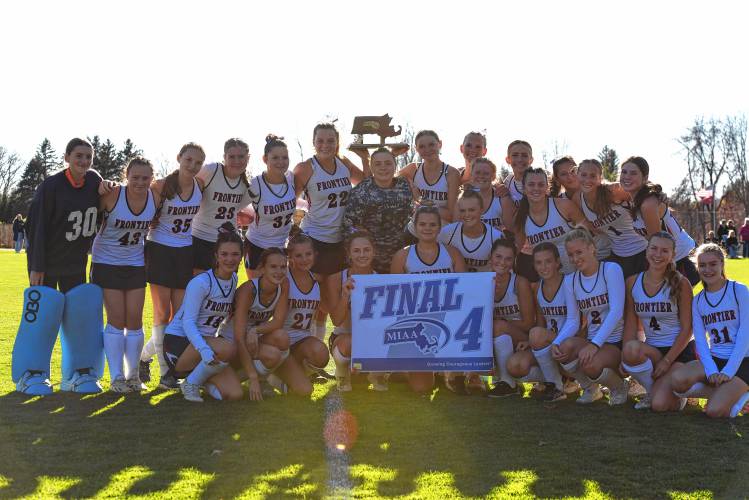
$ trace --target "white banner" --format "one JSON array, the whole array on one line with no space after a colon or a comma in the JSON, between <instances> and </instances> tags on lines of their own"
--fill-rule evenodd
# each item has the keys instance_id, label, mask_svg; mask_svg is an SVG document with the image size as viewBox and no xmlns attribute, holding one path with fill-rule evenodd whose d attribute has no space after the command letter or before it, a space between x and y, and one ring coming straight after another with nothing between
<instances>
[{"instance_id":1,"label":"white banner","mask_svg":"<svg viewBox=\"0 0 749 500\"><path fill-rule=\"evenodd\" d=\"M396 372L403 371L489 371L493 365L492 332L493 292L493 273L449 273L451 274L356 275L351 301L352 335L352 367L365 372L374 371Z\"/></svg>"}]
</instances>

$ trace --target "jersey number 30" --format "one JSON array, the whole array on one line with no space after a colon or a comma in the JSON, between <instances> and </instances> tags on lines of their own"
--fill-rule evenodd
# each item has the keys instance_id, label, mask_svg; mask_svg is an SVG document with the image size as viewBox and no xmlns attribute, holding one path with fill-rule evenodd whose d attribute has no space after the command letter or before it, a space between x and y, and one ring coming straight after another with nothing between
<instances>
[{"instance_id":1,"label":"jersey number 30","mask_svg":"<svg viewBox=\"0 0 749 500\"><path fill-rule=\"evenodd\" d=\"M86 210L85 214L80 211L71 212L68 217L68 221L72 223L71 231L67 231L65 234L67 241L74 241L82 235L84 237L90 237L95 233L96 229L97 207L90 207Z\"/></svg>"}]
</instances>

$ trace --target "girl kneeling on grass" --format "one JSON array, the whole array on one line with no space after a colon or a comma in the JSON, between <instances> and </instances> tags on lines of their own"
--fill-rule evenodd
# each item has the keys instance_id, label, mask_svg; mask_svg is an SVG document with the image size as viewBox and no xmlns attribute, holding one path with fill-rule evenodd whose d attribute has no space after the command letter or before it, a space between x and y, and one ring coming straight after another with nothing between
<instances>
[{"instance_id":1,"label":"girl kneeling on grass","mask_svg":"<svg viewBox=\"0 0 749 500\"><path fill-rule=\"evenodd\" d=\"M515 351L523 351L528 349L528 332L534 322L534 310L530 285L526 279L513 271L513 267L516 257L516 245L512 239L499 239L491 247L491 267L495 274L493 322L493 348L495 360L495 385L488 393L489 397L499 398L517 394L523 396L523 386L515 381L509 371L508 361Z\"/></svg>"},{"instance_id":2,"label":"girl kneeling on grass","mask_svg":"<svg viewBox=\"0 0 749 500\"><path fill-rule=\"evenodd\" d=\"M647 393L635 405L636 410L652 407L654 411L677 411L687 400L675 397L671 385L671 376L675 370L695 359L692 339L692 287L689 281L676 270L675 258L676 242L671 234L661 231L650 236L646 254L649 269L626 280L625 326L623 336L622 367L646 389ZM645 334L645 342L638 340L637 333L641 329Z\"/></svg>"},{"instance_id":3,"label":"girl kneeling on grass","mask_svg":"<svg viewBox=\"0 0 749 500\"><path fill-rule=\"evenodd\" d=\"M164 357L169 367L169 374L177 378L185 378L181 386L182 393L188 401L203 402L199 389L208 381L212 381L212 391L218 391L222 399L240 399L242 395L241 385L233 370L226 370L228 363L235 355L234 343L216 334L221 322L231 315L237 282L236 270L242 255L242 241L230 223L225 223L221 228L215 244L214 268L196 275L187 285L181 307L165 330L164 341Z\"/></svg>"},{"instance_id":4,"label":"girl kneeling on grass","mask_svg":"<svg viewBox=\"0 0 749 500\"><path fill-rule=\"evenodd\" d=\"M585 392L576 402L583 404L590 403L603 397L599 385L604 385L610 389L609 405L625 404L628 396L628 383L619 376L625 295L623 274L620 265L612 262L599 262L596 257L596 247L590 232L584 228L576 228L566 236L565 245L570 260L577 269L565 283L565 293L570 304L574 303L576 307L568 308L565 324L554 341L559 347L555 359L561 363L564 370L573 375ZM580 326L580 312L587 318L588 331L587 339L575 336Z\"/></svg>"},{"instance_id":5,"label":"girl kneeling on grass","mask_svg":"<svg viewBox=\"0 0 749 500\"><path fill-rule=\"evenodd\" d=\"M716 244L709 243L699 246L696 252L698 271L704 288L692 301L692 324L698 359L676 369L672 376L672 385L677 397L707 398L706 413L710 418L737 417L749 400L749 358L746 353L749 346L749 290L746 285L727 279L724 266L725 257L722 249Z\"/></svg>"},{"instance_id":6,"label":"girl kneeling on grass","mask_svg":"<svg viewBox=\"0 0 749 500\"><path fill-rule=\"evenodd\" d=\"M331 297L326 300L335 327L327 342L336 366L335 372L338 390L344 392L351 391L351 350L352 346L351 331L351 293L355 285L353 275L375 274L373 267L375 252L374 241L370 233L363 231L355 231L346 239L345 246L349 267L328 277L328 288ZM370 374L369 379L373 385L373 389L377 391L384 391L388 390L386 377L382 375Z\"/></svg>"},{"instance_id":7,"label":"girl kneeling on grass","mask_svg":"<svg viewBox=\"0 0 749 500\"><path fill-rule=\"evenodd\" d=\"M564 384L558 362L552 357L558 346L554 342L559 332L565 325L568 311L577 307L573 300L564 293L564 287L571 275L565 275L561 273L562 264L557 246L551 242L541 242L533 248L534 268L541 278L540 282L530 285L536 294L536 322L529 332L530 350L517 351L508 361L508 368L510 375L523 382L545 382L545 387L540 399L547 402L554 402L566 399Z\"/></svg>"}]
</instances>

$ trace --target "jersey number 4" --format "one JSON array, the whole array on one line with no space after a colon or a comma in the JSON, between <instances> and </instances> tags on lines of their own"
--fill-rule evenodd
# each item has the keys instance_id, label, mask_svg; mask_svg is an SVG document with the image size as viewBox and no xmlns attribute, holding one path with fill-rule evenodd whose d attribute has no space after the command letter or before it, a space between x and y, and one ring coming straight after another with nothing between
<instances>
[{"instance_id":1,"label":"jersey number 4","mask_svg":"<svg viewBox=\"0 0 749 500\"><path fill-rule=\"evenodd\" d=\"M71 231L67 231L65 234L67 241L73 241L77 239L82 235L84 237L90 237L95 233L96 229L97 207L89 207L84 214L82 211L75 211L70 213L68 217L68 222L72 222L72 226Z\"/></svg>"}]
</instances>

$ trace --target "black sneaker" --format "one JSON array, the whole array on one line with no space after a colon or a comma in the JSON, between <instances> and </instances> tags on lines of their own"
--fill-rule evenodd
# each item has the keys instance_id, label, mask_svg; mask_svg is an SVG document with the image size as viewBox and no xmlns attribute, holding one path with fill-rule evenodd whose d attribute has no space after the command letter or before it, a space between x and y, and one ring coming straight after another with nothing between
<instances>
[{"instance_id":1,"label":"black sneaker","mask_svg":"<svg viewBox=\"0 0 749 500\"><path fill-rule=\"evenodd\" d=\"M514 388L504 381L500 381L487 393L488 397L493 398L502 398L515 395L523 395L524 391L522 385L518 383Z\"/></svg>"},{"instance_id":2,"label":"black sneaker","mask_svg":"<svg viewBox=\"0 0 749 500\"><path fill-rule=\"evenodd\" d=\"M142 361L142 359L139 363L139 378L141 382L145 383L151 381L150 366L151 361Z\"/></svg>"},{"instance_id":3,"label":"black sneaker","mask_svg":"<svg viewBox=\"0 0 749 500\"><path fill-rule=\"evenodd\" d=\"M166 389L179 389L180 385L177 378L170 374L167 374L160 377L159 388Z\"/></svg>"},{"instance_id":4,"label":"black sneaker","mask_svg":"<svg viewBox=\"0 0 749 500\"><path fill-rule=\"evenodd\" d=\"M447 389L456 394L461 395L470 395L466 387L466 376L459 375L452 378L445 377L445 385Z\"/></svg>"},{"instance_id":5,"label":"black sneaker","mask_svg":"<svg viewBox=\"0 0 749 500\"><path fill-rule=\"evenodd\" d=\"M542 395L540 399L544 402L551 403L561 401L567 399L567 396L565 392L556 388L556 386L552 383L547 383Z\"/></svg>"},{"instance_id":6,"label":"black sneaker","mask_svg":"<svg viewBox=\"0 0 749 500\"><path fill-rule=\"evenodd\" d=\"M328 373L325 369L321 368L320 368L316 370L316 375L321 378L328 380L336 380L336 379L335 375Z\"/></svg>"}]
</instances>

